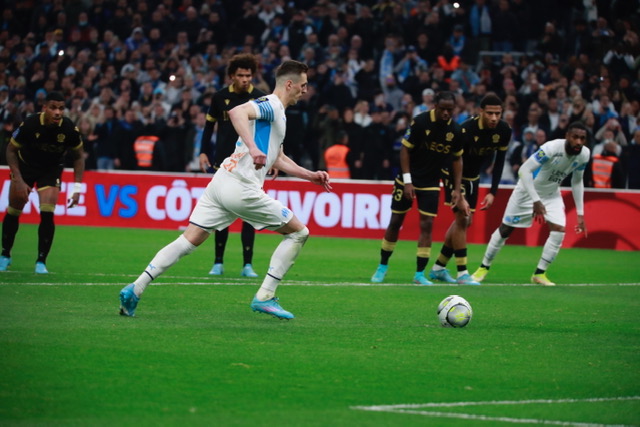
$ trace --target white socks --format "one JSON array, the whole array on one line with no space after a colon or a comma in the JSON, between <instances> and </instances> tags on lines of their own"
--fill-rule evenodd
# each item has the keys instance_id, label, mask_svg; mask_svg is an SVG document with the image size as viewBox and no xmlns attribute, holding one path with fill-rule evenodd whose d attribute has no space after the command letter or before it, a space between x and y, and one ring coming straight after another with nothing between
<instances>
[{"instance_id":1,"label":"white socks","mask_svg":"<svg viewBox=\"0 0 640 427\"><path fill-rule=\"evenodd\" d=\"M138 297L143 293L148 284L177 262L182 257L189 254L195 250L196 246L192 244L181 234L177 239L166 246L157 253L145 270L134 283L134 292Z\"/></svg>"},{"instance_id":2,"label":"white socks","mask_svg":"<svg viewBox=\"0 0 640 427\"><path fill-rule=\"evenodd\" d=\"M306 226L299 231L292 233L283 236L283 239L274 252L271 258L269 268L261 286L256 295L256 298L261 301L265 301L274 297L276 289L280 281L294 263L309 235L309 231Z\"/></svg>"},{"instance_id":3,"label":"white socks","mask_svg":"<svg viewBox=\"0 0 640 427\"><path fill-rule=\"evenodd\" d=\"M500 233L498 227L492 234L489 242L486 249L482 263L486 266L490 266L492 262L495 257L503 247L507 239L502 237Z\"/></svg>"},{"instance_id":4,"label":"white socks","mask_svg":"<svg viewBox=\"0 0 640 427\"><path fill-rule=\"evenodd\" d=\"M559 251L562 245L565 234L564 232L555 231L551 231L549 235L543 248L542 254L537 267L538 269L546 271L549 265L553 262Z\"/></svg>"}]
</instances>

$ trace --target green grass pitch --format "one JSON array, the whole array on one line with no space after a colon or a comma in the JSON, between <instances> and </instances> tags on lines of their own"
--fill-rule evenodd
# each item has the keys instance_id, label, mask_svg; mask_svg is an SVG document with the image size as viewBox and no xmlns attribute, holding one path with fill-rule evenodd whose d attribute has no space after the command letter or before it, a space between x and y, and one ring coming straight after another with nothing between
<instances>
[{"instance_id":1,"label":"green grass pitch","mask_svg":"<svg viewBox=\"0 0 640 427\"><path fill-rule=\"evenodd\" d=\"M542 249L505 245L483 286L417 286L410 283L415 267L415 241L400 241L391 260L387 283L375 287L368 282L379 260L380 241L311 237L278 292L282 305L297 316L290 322L251 312L249 304L262 279L240 278L241 250L239 234L230 234L222 279L207 275L213 260L213 238L146 289L134 318L118 317L118 291L136 278L159 249L178 236L179 232L59 226L48 264L51 275L34 275L37 226L21 225L10 270L0 274L0 426L212 425L217 426L476 426L525 424L580 425L640 425L640 260L639 253L563 248L548 274L559 285L551 289L527 284ZM457 330L439 327L435 311L439 302L449 294L460 294L472 304L475 315L468 326ZM280 236L258 233L253 266L262 277ZM485 246L469 245L469 266L476 269ZM433 243L433 254L439 251L441 243Z\"/></svg>"}]
</instances>

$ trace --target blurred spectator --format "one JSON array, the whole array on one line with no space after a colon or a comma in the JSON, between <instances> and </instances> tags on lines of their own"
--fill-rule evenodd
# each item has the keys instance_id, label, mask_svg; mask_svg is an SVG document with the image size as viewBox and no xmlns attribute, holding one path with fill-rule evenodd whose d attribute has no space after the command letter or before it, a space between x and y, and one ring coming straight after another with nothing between
<instances>
[{"instance_id":1,"label":"blurred spectator","mask_svg":"<svg viewBox=\"0 0 640 427\"><path fill-rule=\"evenodd\" d=\"M563 39L558 32L556 26L551 22L547 22L544 28L544 32L538 46L539 51L543 54L549 53L555 56L561 54L563 51Z\"/></svg>"},{"instance_id":2,"label":"blurred spectator","mask_svg":"<svg viewBox=\"0 0 640 427\"><path fill-rule=\"evenodd\" d=\"M392 179L391 172L391 163L393 144L393 135L390 128L383 123L383 109L375 105L371 110L371 122L364 130L364 142L362 145L362 150L358 157L362 162L362 171L361 175L363 179L375 180L386 179Z\"/></svg>"},{"instance_id":3,"label":"blurred spectator","mask_svg":"<svg viewBox=\"0 0 640 427\"><path fill-rule=\"evenodd\" d=\"M288 44L292 58L299 58L302 47L306 41L309 34L313 32L313 27L306 22L305 14L304 10L296 9L293 13L289 24L284 31L282 37L282 42Z\"/></svg>"},{"instance_id":4,"label":"blurred spectator","mask_svg":"<svg viewBox=\"0 0 640 427\"><path fill-rule=\"evenodd\" d=\"M475 91L475 86L480 82L480 78L476 72L472 70L467 62L460 59L459 66L451 75L451 80L458 82L460 88L462 92L465 96L470 94Z\"/></svg>"},{"instance_id":5,"label":"blurred spectator","mask_svg":"<svg viewBox=\"0 0 640 427\"><path fill-rule=\"evenodd\" d=\"M347 108L343 111L342 118L342 125L341 130L346 132L348 139L351 152L350 161L350 177L354 179L360 179L362 170L362 162L358 156L362 151L364 131L363 127L355 122L355 114L353 108Z\"/></svg>"},{"instance_id":6,"label":"blurred spectator","mask_svg":"<svg viewBox=\"0 0 640 427\"><path fill-rule=\"evenodd\" d=\"M455 55L459 56L463 56L465 50L466 38L464 34L464 28L460 23L454 27L452 34L448 40L448 44L452 46L453 51Z\"/></svg>"},{"instance_id":7,"label":"blurred spectator","mask_svg":"<svg viewBox=\"0 0 640 427\"><path fill-rule=\"evenodd\" d=\"M432 109L435 107L434 100L435 93L432 89L428 88L422 91L422 102L414 108L413 113L413 117L421 113Z\"/></svg>"},{"instance_id":8,"label":"blurred spectator","mask_svg":"<svg viewBox=\"0 0 640 427\"><path fill-rule=\"evenodd\" d=\"M595 135L596 141L600 142L606 139L610 139L617 143L620 147L624 147L628 145L627 139L622 129L619 121L615 118L611 118L602 126L598 130ZM606 132L609 135L605 135Z\"/></svg>"},{"instance_id":9,"label":"blurred spectator","mask_svg":"<svg viewBox=\"0 0 640 427\"><path fill-rule=\"evenodd\" d=\"M628 189L640 189L640 126L634 131L632 140L626 150L628 177Z\"/></svg>"},{"instance_id":10,"label":"blurred spectator","mask_svg":"<svg viewBox=\"0 0 640 427\"><path fill-rule=\"evenodd\" d=\"M96 164L98 170L110 170L116 168L114 163L117 153L116 141L113 137L114 133L118 125L118 122L115 116L115 111L112 106L105 106L99 119L95 126L94 132L96 136L95 145Z\"/></svg>"},{"instance_id":11,"label":"blurred spectator","mask_svg":"<svg viewBox=\"0 0 640 427\"><path fill-rule=\"evenodd\" d=\"M114 164L116 168L126 170L137 170L138 164L134 150L134 141L142 134L143 128L143 123L137 119L135 111L129 109L125 111L124 116L117 125L113 133L113 139L116 145Z\"/></svg>"},{"instance_id":12,"label":"blurred spectator","mask_svg":"<svg viewBox=\"0 0 640 427\"><path fill-rule=\"evenodd\" d=\"M492 39L493 51L509 52L513 51L513 42L518 31L517 28L519 24L516 14L511 11L509 0L499 0L498 4L498 8L495 12L492 18Z\"/></svg>"},{"instance_id":13,"label":"blurred spectator","mask_svg":"<svg viewBox=\"0 0 640 427\"><path fill-rule=\"evenodd\" d=\"M189 125L187 131L185 139L185 154L191 154L191 156L188 163L186 169L189 172L201 172L200 167L200 156L202 137L206 122L206 114L202 111L197 114L195 121ZM212 133L212 139L215 138Z\"/></svg>"},{"instance_id":14,"label":"blurred spectator","mask_svg":"<svg viewBox=\"0 0 640 427\"><path fill-rule=\"evenodd\" d=\"M355 80L357 84L357 98L371 102L375 94L376 90L379 90L379 86L378 77L375 68L375 63L373 59L367 59L364 64L362 69L357 72L355 76Z\"/></svg>"},{"instance_id":15,"label":"blurred spectator","mask_svg":"<svg viewBox=\"0 0 640 427\"><path fill-rule=\"evenodd\" d=\"M485 50L490 50L491 46L491 39L493 31L493 24L489 6L485 0L474 0L469 12L470 37L470 41L473 45L469 47L472 53L469 60L474 63L477 59L477 52Z\"/></svg>"},{"instance_id":16,"label":"blurred spectator","mask_svg":"<svg viewBox=\"0 0 640 427\"><path fill-rule=\"evenodd\" d=\"M315 119L314 128L318 136L318 150L314 160L317 159L317 167L320 169L326 170L326 166L324 162L324 151L336 143L337 138L337 134L341 127L340 111L333 105L329 104L325 104L318 110L318 114Z\"/></svg>"},{"instance_id":17,"label":"blurred spectator","mask_svg":"<svg viewBox=\"0 0 640 427\"><path fill-rule=\"evenodd\" d=\"M174 108L169 115L169 119L166 122L165 126L158 129L157 136L160 138L164 153L165 159L163 170L171 172L183 172L188 171L187 165L192 161L192 152L187 150L186 136L188 131L183 112L180 108Z\"/></svg>"},{"instance_id":18,"label":"blurred spectator","mask_svg":"<svg viewBox=\"0 0 640 427\"><path fill-rule=\"evenodd\" d=\"M528 127L524 129L522 136L522 142L514 142L514 143L509 156L508 161L511 166L512 173L516 180L517 180L519 168L534 150L535 146L535 129Z\"/></svg>"},{"instance_id":19,"label":"blurred spectator","mask_svg":"<svg viewBox=\"0 0 640 427\"><path fill-rule=\"evenodd\" d=\"M351 174L350 170L352 166L351 152L349 146L349 136L343 129L337 132L335 143L324 151L324 161L326 165L327 171L332 179L347 179L351 178Z\"/></svg>"},{"instance_id":20,"label":"blurred spectator","mask_svg":"<svg viewBox=\"0 0 640 427\"><path fill-rule=\"evenodd\" d=\"M626 179L623 168L623 165L619 158L619 154L617 154L617 143L610 141L604 144L602 152L593 156L591 165L592 173L593 187L598 188L625 188L626 184Z\"/></svg>"},{"instance_id":21,"label":"blurred spectator","mask_svg":"<svg viewBox=\"0 0 640 427\"><path fill-rule=\"evenodd\" d=\"M411 45L406 48L404 57L395 65L394 70L397 76L397 81L399 85L403 90L408 92L417 85L420 72L427 69L427 62L418 56L415 46Z\"/></svg>"}]
</instances>

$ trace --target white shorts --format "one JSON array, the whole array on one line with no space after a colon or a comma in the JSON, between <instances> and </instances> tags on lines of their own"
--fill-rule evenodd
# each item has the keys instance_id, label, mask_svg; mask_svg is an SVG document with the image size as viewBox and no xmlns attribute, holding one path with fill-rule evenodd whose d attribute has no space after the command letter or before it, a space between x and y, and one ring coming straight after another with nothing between
<instances>
[{"instance_id":1,"label":"white shorts","mask_svg":"<svg viewBox=\"0 0 640 427\"><path fill-rule=\"evenodd\" d=\"M533 220L533 201L525 190L519 191L515 189L510 197L506 208L504 214L502 222L509 226L519 228L526 228L531 227ZM541 195L541 200L546 210L545 220L550 223L565 227L566 223L566 218L564 202L560 194L543 197Z\"/></svg>"},{"instance_id":2,"label":"white shorts","mask_svg":"<svg viewBox=\"0 0 640 427\"><path fill-rule=\"evenodd\" d=\"M198 201L190 217L189 222L207 231L221 230L226 228L239 218L249 223L258 230L266 229L274 231L279 229L288 223L293 217L293 212L282 204L281 202L270 197L260 188L237 179L223 169L219 169L216 173Z\"/></svg>"}]
</instances>

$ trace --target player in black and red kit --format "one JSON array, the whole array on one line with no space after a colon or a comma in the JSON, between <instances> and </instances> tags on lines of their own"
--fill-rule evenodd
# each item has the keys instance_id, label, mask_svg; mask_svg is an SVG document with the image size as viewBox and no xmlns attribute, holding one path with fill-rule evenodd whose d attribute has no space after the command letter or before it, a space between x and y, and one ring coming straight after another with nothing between
<instances>
[{"instance_id":1,"label":"player in black and red kit","mask_svg":"<svg viewBox=\"0 0 640 427\"><path fill-rule=\"evenodd\" d=\"M60 92L50 92L46 97L42 112L30 115L13 134L10 142L7 147L6 156L11 173L11 182L9 192L9 202L2 229L2 252L0 256L0 271L6 271L11 263L11 252L19 226L19 218L35 184L39 196L40 222L38 233L38 254L34 272L39 274L47 274L46 259L52 245L55 230L54 219L54 212L61 186L61 177L65 155L70 152L73 162L75 184L67 207L72 207L78 204L81 191L81 183L84 170L83 143L79 130L69 118L63 116L65 109L65 99Z\"/></svg>"},{"instance_id":2,"label":"player in black and red kit","mask_svg":"<svg viewBox=\"0 0 640 427\"><path fill-rule=\"evenodd\" d=\"M201 143L200 166L203 172L215 172L226 158L234 152L238 136L229 119L228 111L237 106L254 99L268 95L255 88L251 83L253 76L257 72L258 62L253 54L238 54L231 58L226 72L233 83L214 94L206 118L206 123ZM241 276L252 277L258 277L252 266L253 250L255 238L255 230L248 222L243 222L241 234L241 239L243 247L243 267L241 271ZM229 228L215 232L215 260L209 275L223 275L223 257L229 233ZM216 124L217 130L215 145L210 141Z\"/></svg>"},{"instance_id":3,"label":"player in black and red kit","mask_svg":"<svg viewBox=\"0 0 640 427\"><path fill-rule=\"evenodd\" d=\"M441 169L450 167L453 172L454 187L452 191L452 202L463 212L468 212L468 206L461 194L462 156L462 143L460 126L452 120L455 98L453 92L439 92L435 99L435 108L420 114L415 117L404 135L400 154L401 172L395 179L391 208L392 214L382 242L380 263L371 279L376 284L384 280L388 267L388 261L394 250L398 239L400 229L407 213L412 207L414 198L416 198L420 217L420 233L417 250L417 266L413 281L418 284L427 285L433 284L423 274L428 263L431 249L433 219L437 216L440 190Z\"/></svg>"},{"instance_id":4,"label":"player in black and red kit","mask_svg":"<svg viewBox=\"0 0 640 427\"><path fill-rule=\"evenodd\" d=\"M481 284L472 278L467 269L467 253L466 232L471 223L478 199L479 182L481 167L493 160L491 188L484 198L480 205L480 210L486 210L492 206L501 179L506 153L511 137L512 130L507 122L501 119L503 110L502 101L496 94L489 93L480 101L480 114L467 120L461 125L464 144L462 183L462 189L464 196L470 207L470 215L466 215L454 206L455 218L446 233L444 243L438 258L429 275L429 279L453 283L472 285ZM453 278L445 267L452 256L456 257L457 273L457 279ZM445 185L451 187L452 183L445 180ZM446 197L447 204L451 204L451 199ZM446 177L449 171L443 171Z\"/></svg>"}]
</instances>

